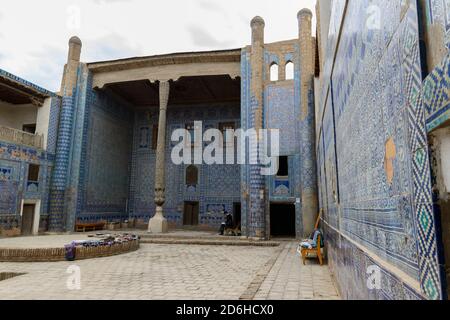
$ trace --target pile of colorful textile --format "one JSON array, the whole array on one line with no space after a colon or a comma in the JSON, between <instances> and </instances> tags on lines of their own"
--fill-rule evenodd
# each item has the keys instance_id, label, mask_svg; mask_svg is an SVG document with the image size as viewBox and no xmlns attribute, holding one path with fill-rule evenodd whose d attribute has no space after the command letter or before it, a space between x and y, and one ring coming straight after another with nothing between
<instances>
[{"instance_id":1,"label":"pile of colorful textile","mask_svg":"<svg viewBox=\"0 0 450 320\"><path fill-rule=\"evenodd\" d=\"M301 248L310 249L318 248L316 247L318 246L317 242L319 235L321 238L320 248L323 248L324 246L324 239L322 231L320 229L316 229L311 236L310 239L306 239L301 242L298 248L297 252L300 253L301 253Z\"/></svg>"},{"instance_id":2,"label":"pile of colorful textile","mask_svg":"<svg viewBox=\"0 0 450 320\"><path fill-rule=\"evenodd\" d=\"M89 240L82 240L72 241L72 244L76 246L89 247L107 246L111 246L117 244L125 243L131 241L139 240L140 238L139 236L131 234L95 234L88 237L94 237L97 239Z\"/></svg>"},{"instance_id":3,"label":"pile of colorful textile","mask_svg":"<svg viewBox=\"0 0 450 320\"><path fill-rule=\"evenodd\" d=\"M138 240L141 238L137 235L131 234L97 234L95 235L89 235L89 237L94 239L84 240L76 240L65 246L66 252L66 260L73 261L75 257L76 248L82 248L80 247L88 248L93 247L112 246Z\"/></svg>"}]
</instances>

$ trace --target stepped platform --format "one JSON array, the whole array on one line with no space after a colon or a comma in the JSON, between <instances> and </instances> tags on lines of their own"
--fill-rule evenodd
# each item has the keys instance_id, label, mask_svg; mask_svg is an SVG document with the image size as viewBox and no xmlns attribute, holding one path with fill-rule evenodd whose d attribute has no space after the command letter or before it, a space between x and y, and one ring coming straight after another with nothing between
<instances>
[{"instance_id":1,"label":"stepped platform","mask_svg":"<svg viewBox=\"0 0 450 320\"><path fill-rule=\"evenodd\" d=\"M152 234L145 231L128 230L123 232L128 232L139 235L141 238L140 242L144 244L146 243L155 244L177 244L206 245L242 246L276 247L280 245L280 241L265 241L249 239L245 237L229 236L220 236L217 232L205 231L177 230L171 230L167 233L163 234Z\"/></svg>"}]
</instances>

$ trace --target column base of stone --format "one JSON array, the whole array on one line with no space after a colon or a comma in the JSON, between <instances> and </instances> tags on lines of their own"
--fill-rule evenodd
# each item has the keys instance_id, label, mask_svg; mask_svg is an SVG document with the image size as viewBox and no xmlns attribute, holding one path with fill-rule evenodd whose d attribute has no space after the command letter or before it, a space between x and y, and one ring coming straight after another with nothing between
<instances>
[{"instance_id":1,"label":"column base of stone","mask_svg":"<svg viewBox=\"0 0 450 320\"><path fill-rule=\"evenodd\" d=\"M162 207L157 207L155 216L151 219L150 219L149 223L148 232L151 233L168 233L168 224L167 219L165 219L163 215L163 211Z\"/></svg>"}]
</instances>

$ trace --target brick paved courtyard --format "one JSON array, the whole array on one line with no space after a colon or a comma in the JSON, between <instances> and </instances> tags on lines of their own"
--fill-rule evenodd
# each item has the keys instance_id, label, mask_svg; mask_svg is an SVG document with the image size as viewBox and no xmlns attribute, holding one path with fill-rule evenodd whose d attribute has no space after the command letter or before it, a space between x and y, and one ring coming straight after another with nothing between
<instances>
[{"instance_id":1,"label":"brick paved courtyard","mask_svg":"<svg viewBox=\"0 0 450 320\"><path fill-rule=\"evenodd\" d=\"M153 299L157 300L168 299L223 299L227 300L244 299L339 299L327 266L322 267L311 261L307 266L303 266L295 252L295 242L283 242L280 247L249 247L143 244L139 251L119 256L82 261L47 263L0 263L0 273L5 272L26 273L23 275L0 282L0 299ZM72 291L67 289L66 283L69 276L65 271L73 264L79 266L81 271L81 289Z\"/></svg>"}]
</instances>

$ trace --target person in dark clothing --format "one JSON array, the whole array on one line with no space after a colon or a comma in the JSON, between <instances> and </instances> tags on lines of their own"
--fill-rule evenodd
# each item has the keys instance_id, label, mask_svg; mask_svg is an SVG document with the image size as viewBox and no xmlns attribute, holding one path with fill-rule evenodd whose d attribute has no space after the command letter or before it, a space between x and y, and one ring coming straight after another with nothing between
<instances>
[{"instance_id":1,"label":"person in dark clothing","mask_svg":"<svg viewBox=\"0 0 450 320\"><path fill-rule=\"evenodd\" d=\"M220 235L224 235L226 229L233 228L233 218L231 214L228 212L226 211L224 212L225 216L225 222L222 222L220 229Z\"/></svg>"}]
</instances>

